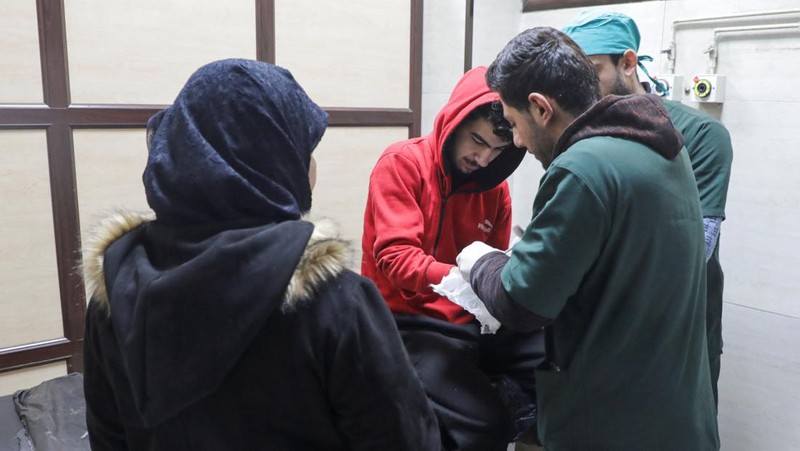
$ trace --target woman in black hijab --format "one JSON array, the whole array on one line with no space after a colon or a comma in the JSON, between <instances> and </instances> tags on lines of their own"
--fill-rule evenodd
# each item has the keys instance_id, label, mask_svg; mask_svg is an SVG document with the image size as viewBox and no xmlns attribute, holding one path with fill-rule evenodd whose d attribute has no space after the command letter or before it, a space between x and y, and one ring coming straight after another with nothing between
<instances>
[{"instance_id":1,"label":"woman in black hijab","mask_svg":"<svg viewBox=\"0 0 800 451\"><path fill-rule=\"evenodd\" d=\"M171 106L152 117L147 126L149 157L143 177L147 199L156 217L125 213L106 219L89 245L83 269L91 297L86 320L84 384L87 404L87 423L92 449L211 450L343 450L347 449L402 450L439 450L438 428L424 392L406 356L391 316L373 283L344 268L347 246L330 229L300 219L310 209L314 167L312 153L327 127L327 114L309 99L287 70L265 63L246 60L223 60L206 65L193 74Z\"/></svg>"}]
</instances>

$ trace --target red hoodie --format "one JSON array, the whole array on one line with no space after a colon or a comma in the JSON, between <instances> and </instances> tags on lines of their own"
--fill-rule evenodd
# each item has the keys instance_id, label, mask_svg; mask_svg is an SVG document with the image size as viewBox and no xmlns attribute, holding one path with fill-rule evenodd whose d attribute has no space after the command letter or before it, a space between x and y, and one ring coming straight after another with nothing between
<instances>
[{"instance_id":1,"label":"red hoodie","mask_svg":"<svg viewBox=\"0 0 800 451\"><path fill-rule=\"evenodd\" d=\"M462 249L474 241L482 241L498 249L504 249L508 246L511 224L511 204L508 184L505 180L521 162L525 151L511 147L505 150L485 168L475 171L471 181L453 190L451 177L444 165L443 148L446 140L472 111L482 105L499 100L499 96L489 90L485 82L486 67L478 67L467 72L455 87L448 102L436 117L432 132L426 136L395 143L386 149L372 171L365 214L362 247L363 252L361 273L376 283L391 310L395 313L419 314L461 324L471 321L474 317L459 306L432 292L430 285L439 283L455 264L455 258Z\"/></svg>"}]
</instances>

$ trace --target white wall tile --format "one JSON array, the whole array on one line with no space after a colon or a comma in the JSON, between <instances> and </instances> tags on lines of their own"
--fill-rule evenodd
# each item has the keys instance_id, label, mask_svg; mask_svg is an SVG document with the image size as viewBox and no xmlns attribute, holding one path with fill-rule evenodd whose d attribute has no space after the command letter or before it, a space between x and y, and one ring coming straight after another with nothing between
<instances>
[{"instance_id":1,"label":"white wall tile","mask_svg":"<svg viewBox=\"0 0 800 451\"><path fill-rule=\"evenodd\" d=\"M749 451L754 450L787 451L800 449L800 434L797 427L800 416L800 353L797 346L800 341L800 319L726 303L723 315L723 332L725 336L725 343L719 387L720 395L719 420L722 449L726 451Z\"/></svg>"},{"instance_id":2,"label":"white wall tile","mask_svg":"<svg viewBox=\"0 0 800 451\"><path fill-rule=\"evenodd\" d=\"M728 199L727 218L722 227L721 259L726 276L726 300L759 309L800 318L800 297L797 292L800 268L800 213L797 208L800 204L800 162L796 132L800 110L800 102L770 102L739 100L730 100L723 105L723 120L730 130L734 147L734 160Z\"/></svg>"}]
</instances>

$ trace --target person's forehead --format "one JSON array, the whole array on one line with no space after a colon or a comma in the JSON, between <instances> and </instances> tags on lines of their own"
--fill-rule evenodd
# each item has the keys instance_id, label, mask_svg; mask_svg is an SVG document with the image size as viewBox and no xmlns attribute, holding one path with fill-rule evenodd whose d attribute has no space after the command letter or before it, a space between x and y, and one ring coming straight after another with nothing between
<instances>
[{"instance_id":1,"label":"person's forehead","mask_svg":"<svg viewBox=\"0 0 800 451\"><path fill-rule=\"evenodd\" d=\"M476 129L491 127L491 123L490 120L484 117L477 117L465 124L468 126L466 127L473 130Z\"/></svg>"},{"instance_id":2,"label":"person's forehead","mask_svg":"<svg viewBox=\"0 0 800 451\"><path fill-rule=\"evenodd\" d=\"M470 133L476 133L480 135L492 135L494 127L492 123L488 118L480 117L475 120L469 123L467 128Z\"/></svg>"},{"instance_id":3,"label":"person's forehead","mask_svg":"<svg viewBox=\"0 0 800 451\"><path fill-rule=\"evenodd\" d=\"M469 133L478 135L485 141L494 147L499 147L506 143L503 139L497 136L494 132L494 125L488 118L481 117L470 123L466 129Z\"/></svg>"},{"instance_id":4,"label":"person's forehead","mask_svg":"<svg viewBox=\"0 0 800 451\"><path fill-rule=\"evenodd\" d=\"M508 104L503 101L501 101L503 107L503 111L504 117L508 118L510 116L514 116L512 115L518 114L518 112L515 108Z\"/></svg>"}]
</instances>

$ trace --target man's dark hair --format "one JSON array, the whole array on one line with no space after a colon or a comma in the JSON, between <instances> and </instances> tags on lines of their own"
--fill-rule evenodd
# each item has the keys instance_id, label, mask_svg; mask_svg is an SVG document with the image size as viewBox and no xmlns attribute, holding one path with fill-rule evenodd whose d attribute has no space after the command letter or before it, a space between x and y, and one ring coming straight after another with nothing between
<instances>
[{"instance_id":1,"label":"man's dark hair","mask_svg":"<svg viewBox=\"0 0 800 451\"><path fill-rule=\"evenodd\" d=\"M509 122L504 118L503 113L502 103L498 101L485 104L478 107L469 113L465 119L460 124L467 124L480 118L488 120L493 125L493 133L505 142L512 143L513 139L512 129Z\"/></svg>"},{"instance_id":2,"label":"man's dark hair","mask_svg":"<svg viewBox=\"0 0 800 451\"><path fill-rule=\"evenodd\" d=\"M565 111L576 116L581 114L600 98L598 79L591 61L574 41L561 31L550 27L535 27L521 33L511 40L490 65L486 74L486 80L489 87L499 93L505 103L517 109L525 110L529 103L527 98L530 93L537 92L554 99Z\"/></svg>"},{"instance_id":3,"label":"man's dark hair","mask_svg":"<svg viewBox=\"0 0 800 451\"><path fill-rule=\"evenodd\" d=\"M504 117L502 103L498 101L494 101L480 106L471 111L459 124L458 128L465 126L470 123L481 118L489 121L492 125L493 133L508 144L503 150L515 148L513 141L513 133L510 124ZM447 138L443 146L443 153L448 156L445 160L445 166L448 172L454 174L454 184L458 185L471 176L460 175L459 172L454 170L451 159L455 149L455 139L456 133L452 132Z\"/></svg>"}]
</instances>

